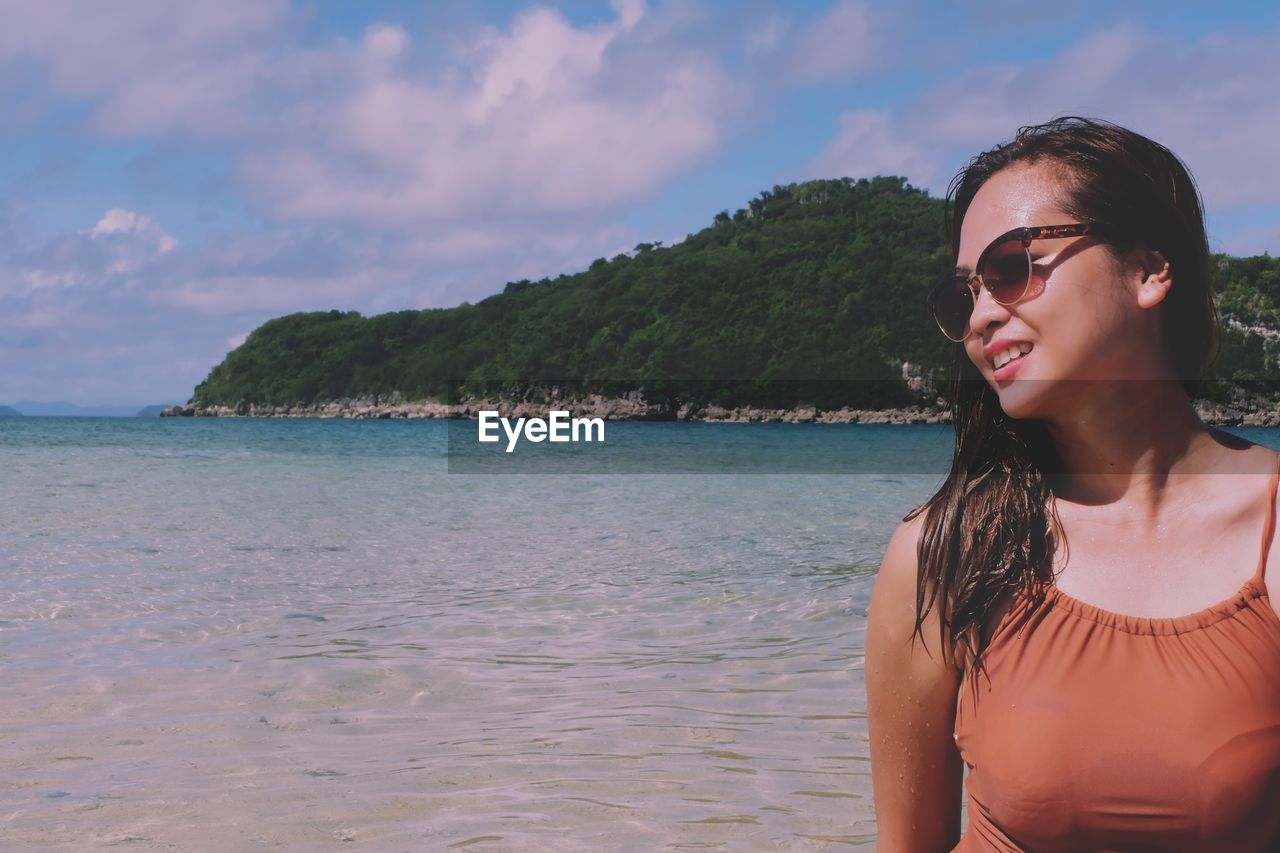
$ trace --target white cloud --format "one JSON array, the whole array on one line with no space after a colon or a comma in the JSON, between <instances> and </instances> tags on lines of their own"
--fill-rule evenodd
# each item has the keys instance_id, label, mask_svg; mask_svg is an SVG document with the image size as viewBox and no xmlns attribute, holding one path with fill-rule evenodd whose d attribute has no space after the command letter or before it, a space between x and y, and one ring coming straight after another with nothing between
<instances>
[{"instance_id":1,"label":"white cloud","mask_svg":"<svg viewBox=\"0 0 1280 853\"><path fill-rule=\"evenodd\" d=\"M112 208L88 232L89 239L96 243L107 260L105 268L83 268L83 279L88 282L99 281L109 276L136 272L156 259L173 251L178 245L176 240L147 216L119 208Z\"/></svg>"},{"instance_id":2,"label":"white cloud","mask_svg":"<svg viewBox=\"0 0 1280 853\"><path fill-rule=\"evenodd\" d=\"M40 331L54 329L64 323L69 315L69 310L65 305L50 304L43 301L31 300L25 309L14 312L8 317L8 322L11 327L24 330L36 330Z\"/></svg>"},{"instance_id":3,"label":"white cloud","mask_svg":"<svg viewBox=\"0 0 1280 853\"><path fill-rule=\"evenodd\" d=\"M375 24L365 31L362 42L362 46L366 57L375 62L387 62L397 59L405 50L409 42L409 36L403 28L385 24Z\"/></svg>"},{"instance_id":4,"label":"white cloud","mask_svg":"<svg viewBox=\"0 0 1280 853\"><path fill-rule=\"evenodd\" d=\"M840 119L840 131L806 169L810 176L823 178L838 177L868 178L878 175L906 176L916 186L926 186L935 178L936 159L920 145L909 142L898 133L891 116L885 111L862 110L844 114Z\"/></svg>"},{"instance_id":5,"label":"white cloud","mask_svg":"<svg viewBox=\"0 0 1280 853\"><path fill-rule=\"evenodd\" d=\"M97 100L96 121L106 132L124 136L175 130L203 136L227 137L245 131L245 105L264 80L271 37L288 14L288 0L223 0L217 3L156 3L140 0L101 3L94 0L44 0L38 4L19 0L0 0L0 59L23 58L42 61L55 94Z\"/></svg>"},{"instance_id":6,"label":"white cloud","mask_svg":"<svg viewBox=\"0 0 1280 853\"><path fill-rule=\"evenodd\" d=\"M488 27L456 40L453 57L432 55L402 26L379 22L368 26L359 38L302 46L286 0L229 0L225 3L156 5L136 0L106 6L86 0L54 0L36 7L0 0L6 26L0 33L0 59L23 57L43 63L54 94L89 103L96 126L108 135L127 138L186 137L227 145L242 189L267 212L282 220L329 220L402 229L438 222L473 223L496 216L595 211L654 195L671 178L694 167L722 144L728 124L745 104L745 92L710 53L680 30L687 8L650 10L644 0L614 0L612 21L577 26L554 8L535 5L519 13L506 28Z\"/></svg>"},{"instance_id":7,"label":"white cloud","mask_svg":"<svg viewBox=\"0 0 1280 853\"><path fill-rule=\"evenodd\" d=\"M775 12L752 24L745 35L743 47L748 56L765 56L773 53L783 46L785 36L791 28L791 21L780 13Z\"/></svg>"},{"instance_id":8,"label":"white cloud","mask_svg":"<svg viewBox=\"0 0 1280 853\"><path fill-rule=\"evenodd\" d=\"M1019 126L1043 122L1063 113L1104 118L1129 127L1164 144L1185 160L1198 180L1210 210L1280 202L1280 172L1274 168L1273 140L1280 137L1280 89L1259 82L1280 79L1280 31L1213 34L1191 41L1123 24L1100 29L1042 62L978 67L944 80L893 112L851 111L842 118L840 130L806 171L826 174L858 168L899 171L938 194L944 191L952 170L978 152L1010 139Z\"/></svg>"},{"instance_id":9,"label":"white cloud","mask_svg":"<svg viewBox=\"0 0 1280 853\"><path fill-rule=\"evenodd\" d=\"M139 218L136 213L119 208L111 208L103 216L88 232L91 237L95 237L108 234L112 234L137 230Z\"/></svg>"},{"instance_id":10,"label":"white cloud","mask_svg":"<svg viewBox=\"0 0 1280 853\"><path fill-rule=\"evenodd\" d=\"M42 289L53 289L74 286L83 282L83 276L78 273L64 272L60 273L36 268L21 271L19 278L22 286L8 289L23 296Z\"/></svg>"},{"instance_id":11,"label":"white cloud","mask_svg":"<svg viewBox=\"0 0 1280 853\"><path fill-rule=\"evenodd\" d=\"M246 274L203 277L188 279L177 287L153 290L150 297L153 302L184 308L208 315L230 315L247 313L280 313L296 310L302 306L319 306L351 307L356 300L398 283L404 274L388 270L370 269L344 274L325 276Z\"/></svg>"},{"instance_id":12,"label":"white cloud","mask_svg":"<svg viewBox=\"0 0 1280 853\"><path fill-rule=\"evenodd\" d=\"M93 239L116 238L115 260L107 272L115 273L136 270L149 260L172 251L178 246L177 240L170 235L159 225L146 216L120 208L111 208L87 233Z\"/></svg>"},{"instance_id":13,"label":"white cloud","mask_svg":"<svg viewBox=\"0 0 1280 853\"><path fill-rule=\"evenodd\" d=\"M100 285L114 280L119 285L121 276L137 272L177 248L177 241L158 224L145 215L120 208L111 208L92 227L78 233L60 235L29 251L17 253L12 263L17 267L17 274L0 279L0 295L27 295L36 291Z\"/></svg>"},{"instance_id":14,"label":"white cloud","mask_svg":"<svg viewBox=\"0 0 1280 853\"><path fill-rule=\"evenodd\" d=\"M90 0L53 0L25 13L16 0L0 0L10 25L0 35L0 58L22 56L43 62L55 93L88 102L98 128L119 137L193 137L226 145L240 185L261 210L283 221L328 221L387 229L472 233L499 218L519 234L546 233L533 219L564 214L560 228L577 229L609 209L655 195L673 178L697 166L716 151L750 102L749 80L728 74L703 34L723 27L695 4L613 0L613 19L579 26L550 6L531 5L502 27L487 27L453 41L454 55L427 55L431 42L396 24L373 22L359 37L303 46L288 0L230 0L215 7L187 4L162 6L131 0L105 7ZM778 79L829 80L869 66L875 43L870 5L856 0L837 0L817 19L798 29L781 13L766 15L751 37L754 51L778 54L763 64L782 69ZM441 246L441 257L462 255L467 249Z\"/></svg>"},{"instance_id":15,"label":"white cloud","mask_svg":"<svg viewBox=\"0 0 1280 853\"><path fill-rule=\"evenodd\" d=\"M694 50L645 48L637 68L628 41L644 23L644 3L617 4L619 16L607 24L577 28L554 9L535 7L518 15L508 30L487 29L462 46L456 63L431 76L400 71L384 61L382 47L371 61L368 43L391 44L388 33L365 37L366 50L346 59L351 69L338 98L321 109L307 98L281 117L269 143L252 146L239 169L245 187L280 217L394 224L599 209L650 195L672 178L715 150L740 99L734 82L715 62Z\"/></svg>"},{"instance_id":16,"label":"white cloud","mask_svg":"<svg viewBox=\"0 0 1280 853\"><path fill-rule=\"evenodd\" d=\"M882 40L876 38L878 28L873 23L873 6L866 0L836 0L819 18L802 29L789 43L788 76L796 82L811 83L828 81L870 69L880 58Z\"/></svg>"}]
</instances>

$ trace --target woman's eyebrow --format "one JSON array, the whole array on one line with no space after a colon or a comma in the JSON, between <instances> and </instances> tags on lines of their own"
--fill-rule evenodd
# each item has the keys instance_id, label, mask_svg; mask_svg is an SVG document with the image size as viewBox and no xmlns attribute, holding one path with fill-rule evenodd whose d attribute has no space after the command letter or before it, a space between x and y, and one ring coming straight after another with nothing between
<instances>
[{"instance_id":1,"label":"woman's eyebrow","mask_svg":"<svg viewBox=\"0 0 1280 853\"><path fill-rule=\"evenodd\" d=\"M959 265L955 267L955 273L958 275L970 276L972 274L972 270L970 267L963 265Z\"/></svg>"}]
</instances>

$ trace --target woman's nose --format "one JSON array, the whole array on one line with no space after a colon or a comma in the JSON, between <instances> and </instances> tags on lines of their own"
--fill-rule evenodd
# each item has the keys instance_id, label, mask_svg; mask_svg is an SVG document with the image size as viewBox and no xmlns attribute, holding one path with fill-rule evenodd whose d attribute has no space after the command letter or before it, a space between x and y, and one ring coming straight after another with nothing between
<instances>
[{"instance_id":1,"label":"woman's nose","mask_svg":"<svg viewBox=\"0 0 1280 853\"><path fill-rule=\"evenodd\" d=\"M986 287L984 286L978 289L976 300L970 319L970 330L983 337L986 328L993 323L1005 323L1011 315L1008 308L995 301Z\"/></svg>"}]
</instances>

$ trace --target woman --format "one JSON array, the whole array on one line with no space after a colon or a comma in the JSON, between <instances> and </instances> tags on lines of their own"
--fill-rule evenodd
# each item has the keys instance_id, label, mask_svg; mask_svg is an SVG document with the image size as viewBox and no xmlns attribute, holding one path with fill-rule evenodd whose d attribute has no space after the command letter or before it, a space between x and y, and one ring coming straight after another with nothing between
<instances>
[{"instance_id":1,"label":"woman","mask_svg":"<svg viewBox=\"0 0 1280 853\"><path fill-rule=\"evenodd\" d=\"M976 157L953 181L946 201L957 272L932 291L928 304L944 334L957 342L956 447L951 472L935 496L906 516L890 541L873 593L865 645L869 732L880 851L1001 850L1280 850L1280 613L1279 546L1272 537L1280 457L1263 447L1205 426L1191 406L1197 382L1217 348L1217 320L1209 283L1209 255L1198 193L1183 164L1162 145L1109 123L1069 117L1020 130L1013 141ZM967 768L968 828L960 833L961 782Z\"/></svg>"}]
</instances>

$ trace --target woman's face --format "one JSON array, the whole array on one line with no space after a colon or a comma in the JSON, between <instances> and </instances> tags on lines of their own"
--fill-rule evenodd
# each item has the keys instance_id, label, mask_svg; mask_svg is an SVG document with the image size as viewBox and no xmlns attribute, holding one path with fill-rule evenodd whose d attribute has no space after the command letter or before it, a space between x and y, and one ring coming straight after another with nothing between
<instances>
[{"instance_id":1,"label":"woman's face","mask_svg":"<svg viewBox=\"0 0 1280 853\"><path fill-rule=\"evenodd\" d=\"M1112 380L1139 380L1160 375L1163 365L1155 314L1140 304L1137 288L1145 275L1137 265L1119 263L1107 247L1089 236L1036 240L1029 244L1033 271L1024 299L1007 307L994 301L984 286L979 292L964 345L968 357L995 391L1006 414L1014 418L1055 418L1105 391L1113 393L1124 386ZM957 266L972 270L983 250L997 237L1016 227L1061 225L1080 221L1061 210L1055 166L1047 163L1011 166L991 176L976 194L963 219ZM997 370L1000 352L1015 344L1027 353Z\"/></svg>"}]
</instances>

